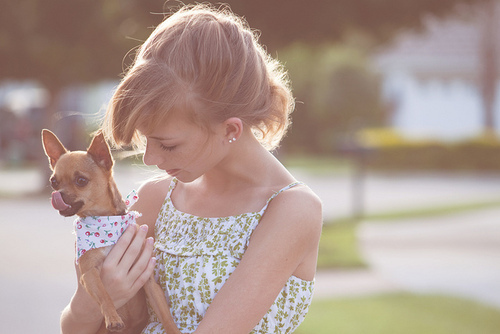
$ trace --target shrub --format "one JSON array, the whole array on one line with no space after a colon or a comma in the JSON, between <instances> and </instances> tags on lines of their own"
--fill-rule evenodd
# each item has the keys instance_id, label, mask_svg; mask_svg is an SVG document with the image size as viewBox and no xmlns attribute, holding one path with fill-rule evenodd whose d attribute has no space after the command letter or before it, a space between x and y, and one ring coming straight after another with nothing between
<instances>
[{"instance_id":1,"label":"shrub","mask_svg":"<svg viewBox=\"0 0 500 334\"><path fill-rule=\"evenodd\" d=\"M496 138L489 138L481 137L455 142L443 142L427 140L410 140L393 130L387 129L370 129L359 133L358 137L360 145L370 152L366 160L369 167L373 169L386 170L433 170L456 171L500 171L500 140Z\"/></svg>"}]
</instances>

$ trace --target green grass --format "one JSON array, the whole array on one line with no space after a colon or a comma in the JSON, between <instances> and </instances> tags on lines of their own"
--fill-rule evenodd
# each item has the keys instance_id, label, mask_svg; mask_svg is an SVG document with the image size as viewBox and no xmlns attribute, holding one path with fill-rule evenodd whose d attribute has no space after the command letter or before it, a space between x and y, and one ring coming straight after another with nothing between
<instances>
[{"instance_id":1,"label":"green grass","mask_svg":"<svg viewBox=\"0 0 500 334\"><path fill-rule=\"evenodd\" d=\"M356 228L357 224L348 222L342 222L344 223L325 224L322 231L319 248L318 267L319 269L330 268L352 268L365 266L365 262L363 260L361 255L358 250L358 243L356 239Z\"/></svg>"},{"instance_id":2,"label":"green grass","mask_svg":"<svg viewBox=\"0 0 500 334\"><path fill-rule=\"evenodd\" d=\"M369 297L314 301L306 318L295 334L330 334L334 333L349 334L486 334L500 333L500 310L489 307L470 301L452 297L429 295L416 295L405 293L398 293Z\"/></svg>"}]
</instances>

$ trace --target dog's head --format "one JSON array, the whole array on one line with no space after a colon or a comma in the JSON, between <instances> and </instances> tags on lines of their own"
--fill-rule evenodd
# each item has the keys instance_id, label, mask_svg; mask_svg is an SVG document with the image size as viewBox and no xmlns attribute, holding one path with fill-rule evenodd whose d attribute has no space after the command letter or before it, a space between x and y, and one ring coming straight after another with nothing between
<instances>
[{"instance_id":1,"label":"dog's head","mask_svg":"<svg viewBox=\"0 0 500 334\"><path fill-rule=\"evenodd\" d=\"M53 172L49 182L54 190L52 194L52 205L64 216L77 215L81 217L109 215L119 215L125 213L126 207L112 177L113 160L108 146L102 133L97 133L87 151L68 151L54 134L48 130L42 130L42 141L45 153L49 159L50 166Z\"/></svg>"}]
</instances>

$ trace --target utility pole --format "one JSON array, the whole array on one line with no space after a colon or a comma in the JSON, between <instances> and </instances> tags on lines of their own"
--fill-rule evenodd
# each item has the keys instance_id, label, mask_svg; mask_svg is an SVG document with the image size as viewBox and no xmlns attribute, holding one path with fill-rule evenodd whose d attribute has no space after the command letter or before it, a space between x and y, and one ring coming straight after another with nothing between
<instances>
[{"instance_id":1,"label":"utility pole","mask_svg":"<svg viewBox=\"0 0 500 334\"><path fill-rule=\"evenodd\" d=\"M494 106L496 95L498 72L498 28L497 21L498 17L497 12L497 1L490 0L484 3L482 16L484 17L482 29L480 59L481 66L480 73L480 87L484 113L484 133L487 137L491 136L495 136L495 113Z\"/></svg>"}]
</instances>

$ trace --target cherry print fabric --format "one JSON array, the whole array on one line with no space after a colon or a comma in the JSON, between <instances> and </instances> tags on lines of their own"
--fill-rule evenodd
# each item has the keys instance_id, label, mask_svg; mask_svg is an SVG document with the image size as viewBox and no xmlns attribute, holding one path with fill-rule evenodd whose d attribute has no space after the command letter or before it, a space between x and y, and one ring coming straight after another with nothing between
<instances>
[{"instance_id":1,"label":"cherry print fabric","mask_svg":"<svg viewBox=\"0 0 500 334\"><path fill-rule=\"evenodd\" d=\"M92 216L76 219L74 223L76 238L76 262L78 265L78 259L89 250L114 245L129 225L135 223L136 219L142 215L135 211L131 211L121 216ZM124 203L129 207L138 200L137 194L134 189L127 197Z\"/></svg>"}]
</instances>

